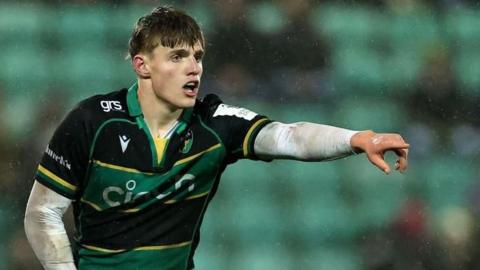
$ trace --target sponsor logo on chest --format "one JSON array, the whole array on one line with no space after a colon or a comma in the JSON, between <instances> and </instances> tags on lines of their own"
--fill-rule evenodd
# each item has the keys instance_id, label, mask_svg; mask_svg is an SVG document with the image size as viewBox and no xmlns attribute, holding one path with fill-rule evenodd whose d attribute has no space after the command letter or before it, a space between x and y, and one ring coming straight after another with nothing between
<instances>
[{"instance_id":1,"label":"sponsor logo on chest","mask_svg":"<svg viewBox=\"0 0 480 270\"><path fill-rule=\"evenodd\" d=\"M132 179L126 182L124 187L114 186L108 186L103 190L102 195L104 202L111 207L114 207L130 202L130 201L148 193L149 192L143 191L138 191L137 186L137 181ZM160 200L170 195L174 192L180 189L183 185L188 185L187 189L189 193L193 191L195 187L194 181L196 177L192 174L185 174L176 181L174 185L169 190L155 196L155 199Z\"/></svg>"},{"instance_id":2,"label":"sponsor logo on chest","mask_svg":"<svg viewBox=\"0 0 480 270\"><path fill-rule=\"evenodd\" d=\"M123 111L123 107L121 105L120 101L114 101L108 100L110 101L105 100L101 100L103 101L100 101L100 105L102 108L104 112L117 111Z\"/></svg>"}]
</instances>

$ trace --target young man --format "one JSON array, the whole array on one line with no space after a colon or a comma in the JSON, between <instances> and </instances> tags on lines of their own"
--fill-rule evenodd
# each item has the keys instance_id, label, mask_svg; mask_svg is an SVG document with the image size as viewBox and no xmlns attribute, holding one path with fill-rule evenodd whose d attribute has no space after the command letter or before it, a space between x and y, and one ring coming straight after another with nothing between
<instances>
[{"instance_id":1,"label":"young man","mask_svg":"<svg viewBox=\"0 0 480 270\"><path fill-rule=\"evenodd\" d=\"M25 226L27 236L38 258L45 269L192 269L194 252L199 240L199 229L207 206L215 193L221 174L227 165L244 158L269 160L274 159L292 159L310 161L331 160L364 151L370 161L387 174L391 170L383 158L384 151L393 150L399 157L395 168L403 172L407 166L407 150L409 146L398 134L377 134L371 131L357 132L330 126L303 122L290 124L274 122L249 110L224 104L216 95L208 95L201 101L197 99L202 71L202 59L204 52L204 39L198 24L188 15L167 7L160 7L139 20L130 40L129 51L138 80L129 88L103 95L94 96L83 101L64 119L47 147L39 166L26 211ZM62 215L73 201L76 229L76 264L62 221Z\"/></svg>"}]
</instances>

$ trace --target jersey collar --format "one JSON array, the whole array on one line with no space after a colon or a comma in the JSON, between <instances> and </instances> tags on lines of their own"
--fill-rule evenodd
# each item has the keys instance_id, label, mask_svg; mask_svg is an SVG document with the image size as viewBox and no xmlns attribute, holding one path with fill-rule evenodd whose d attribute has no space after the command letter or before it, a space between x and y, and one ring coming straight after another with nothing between
<instances>
[{"instance_id":1,"label":"jersey collar","mask_svg":"<svg viewBox=\"0 0 480 270\"><path fill-rule=\"evenodd\" d=\"M137 90L138 92L138 85L139 84L135 83L128 89L127 96L127 103L128 111L130 116L135 117L142 115L143 115L138 99ZM191 108L184 109L181 115L179 121L185 123L185 124L189 123L193 112L193 107ZM179 131L183 131L183 129Z\"/></svg>"},{"instance_id":2,"label":"jersey collar","mask_svg":"<svg viewBox=\"0 0 480 270\"><path fill-rule=\"evenodd\" d=\"M127 96L127 105L129 113L130 116L134 117L142 115L141 107L140 106L137 95L138 85L139 84L135 83L128 89Z\"/></svg>"}]
</instances>

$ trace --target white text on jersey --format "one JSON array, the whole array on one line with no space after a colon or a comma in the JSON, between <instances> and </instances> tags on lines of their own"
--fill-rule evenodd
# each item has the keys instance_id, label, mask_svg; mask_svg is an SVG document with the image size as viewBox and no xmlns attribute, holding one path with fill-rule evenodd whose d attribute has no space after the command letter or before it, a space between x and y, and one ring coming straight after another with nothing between
<instances>
[{"instance_id":1,"label":"white text on jersey","mask_svg":"<svg viewBox=\"0 0 480 270\"><path fill-rule=\"evenodd\" d=\"M103 100L99 102L104 112L117 111L122 111L122 107L120 101L107 101Z\"/></svg>"},{"instance_id":2,"label":"white text on jersey","mask_svg":"<svg viewBox=\"0 0 480 270\"><path fill-rule=\"evenodd\" d=\"M253 119L257 114L247 109L229 105L225 104L220 104L216 110L213 116L213 117L220 116L234 116L245 119L249 121Z\"/></svg>"},{"instance_id":3,"label":"white text on jersey","mask_svg":"<svg viewBox=\"0 0 480 270\"><path fill-rule=\"evenodd\" d=\"M71 169L71 165L69 161L62 156L57 154L49 148L49 145L47 145L47 147L45 151L48 156L50 156L50 157L61 165L65 167L70 170Z\"/></svg>"}]
</instances>

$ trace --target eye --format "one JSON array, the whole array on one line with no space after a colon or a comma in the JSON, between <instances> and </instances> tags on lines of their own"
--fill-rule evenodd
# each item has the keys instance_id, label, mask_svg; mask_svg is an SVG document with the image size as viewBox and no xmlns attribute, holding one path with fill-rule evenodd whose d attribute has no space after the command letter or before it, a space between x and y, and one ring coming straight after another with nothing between
<instances>
[{"instance_id":1,"label":"eye","mask_svg":"<svg viewBox=\"0 0 480 270\"><path fill-rule=\"evenodd\" d=\"M182 57L180 55L176 54L172 56L171 59L173 62L179 62L180 61Z\"/></svg>"},{"instance_id":2,"label":"eye","mask_svg":"<svg viewBox=\"0 0 480 270\"><path fill-rule=\"evenodd\" d=\"M194 55L196 62L197 60L197 64L198 63L202 62L203 57L203 53L197 53Z\"/></svg>"}]
</instances>

